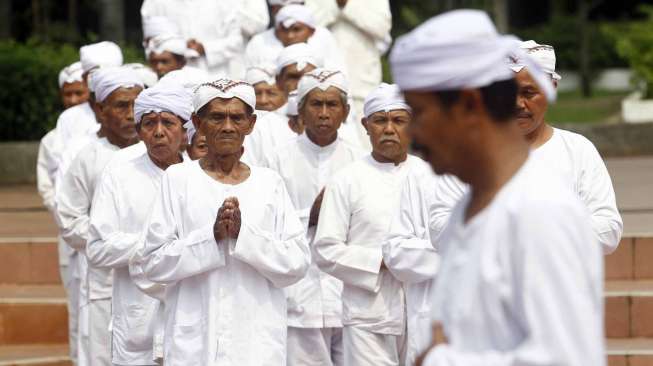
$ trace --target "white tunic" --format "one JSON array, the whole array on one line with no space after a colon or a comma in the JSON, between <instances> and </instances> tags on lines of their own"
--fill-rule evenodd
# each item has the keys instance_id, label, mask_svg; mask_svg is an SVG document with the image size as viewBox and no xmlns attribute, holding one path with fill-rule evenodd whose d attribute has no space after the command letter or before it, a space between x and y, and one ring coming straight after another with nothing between
<instances>
[{"instance_id":1,"label":"white tunic","mask_svg":"<svg viewBox=\"0 0 653 366\"><path fill-rule=\"evenodd\" d=\"M153 340L156 317L159 301L141 292L130 277L129 264L133 255L142 245L144 232L147 228L147 221L155 200L159 196L160 182L164 171L154 164L146 152L141 155L121 164L113 164L105 169L96 191L91 212L88 243L86 247L86 253L90 266L113 270L112 319L112 363L122 365L146 365L153 364Z\"/></svg>"},{"instance_id":2,"label":"white tunic","mask_svg":"<svg viewBox=\"0 0 653 366\"><path fill-rule=\"evenodd\" d=\"M256 110L257 120L252 133L245 138L244 145L245 152L242 160L248 164L263 167L268 167L270 158L276 149L287 144L295 139L296 135L289 127L286 118L285 120L274 112L262 111Z\"/></svg>"},{"instance_id":3,"label":"white tunic","mask_svg":"<svg viewBox=\"0 0 653 366\"><path fill-rule=\"evenodd\" d=\"M59 138L64 150L67 148L67 144L73 139L80 136L89 135L93 134L99 130L100 126L92 109L88 101L87 102L71 107L62 112L57 121L56 128L58 138Z\"/></svg>"},{"instance_id":4,"label":"white tunic","mask_svg":"<svg viewBox=\"0 0 653 366\"><path fill-rule=\"evenodd\" d=\"M37 180L37 189L43 201L44 206L50 211L53 211L55 204L55 198L54 183L57 167L56 156L62 148L59 140L56 135L56 129L53 129L44 135L40 142L38 151L36 176Z\"/></svg>"},{"instance_id":5,"label":"white tunic","mask_svg":"<svg viewBox=\"0 0 653 366\"><path fill-rule=\"evenodd\" d=\"M315 259L320 269L343 281L343 325L352 326L374 333L399 336L404 334L406 326L405 288L402 282L389 271L381 269L383 257L384 242L389 232L391 222L399 206L402 187L409 172L422 173L430 171L430 167L421 159L409 155L406 161L398 165L391 163L379 163L369 154L364 158L349 165L337 173L329 183L325 192L314 242ZM437 264L437 254L431 245L422 251L424 263L432 262L434 268ZM429 276L420 279L426 280Z\"/></svg>"},{"instance_id":6,"label":"white tunic","mask_svg":"<svg viewBox=\"0 0 653 366\"><path fill-rule=\"evenodd\" d=\"M441 177L434 174L430 168L410 171L403 185L398 211L394 213L391 225L383 249L383 259L386 266L392 275L403 283L406 295L407 339L406 355L407 365L413 365L417 356L427 349L431 338L431 324L430 320L432 284L429 280L435 276L440 265L438 233L430 227L430 210L435 200L435 188Z\"/></svg>"},{"instance_id":7,"label":"white tunic","mask_svg":"<svg viewBox=\"0 0 653 366\"><path fill-rule=\"evenodd\" d=\"M204 69L214 76L225 75L239 80L244 77L245 69L243 63L246 38L264 30L267 26L269 20L266 1L260 0L145 0L141 8L141 14L143 18L151 16L166 16L176 24L182 36L187 39L195 39L203 45L205 52L205 56L191 61L191 65Z\"/></svg>"},{"instance_id":8,"label":"white tunic","mask_svg":"<svg viewBox=\"0 0 653 366\"><path fill-rule=\"evenodd\" d=\"M145 244L143 268L147 277L152 281L167 284L166 298L165 365L267 365L286 366L286 303L283 288L296 282L305 275L310 262L310 255L303 229L280 177L270 169L252 167L250 177L240 184L232 185L220 183L206 174L197 161L172 166L165 171L161 185L161 197L155 200ZM227 239L217 244L212 231L218 210L226 198L236 196L243 216L238 240Z\"/></svg>"},{"instance_id":9,"label":"white tunic","mask_svg":"<svg viewBox=\"0 0 653 366\"><path fill-rule=\"evenodd\" d=\"M456 206L441 241L442 264L436 280L433 309L435 321L441 322L449 343L437 346L423 363L428 366L457 365L473 366L526 365L605 365L603 330L603 257L593 235L587 210L574 194L557 177L538 167L534 160L529 160L497 194L489 206L464 223L465 210L471 198L469 194Z\"/></svg>"},{"instance_id":10,"label":"white tunic","mask_svg":"<svg viewBox=\"0 0 653 366\"><path fill-rule=\"evenodd\" d=\"M314 228L308 228L308 224L311 207L319 193L325 186L330 178L340 169L363 156L364 152L343 141L340 137L333 143L325 147L321 147L313 143L306 134L299 135L295 142L289 144L274 154L270 167L281 175L284 181L310 243L314 234ZM316 264L312 264L306 277L296 284L286 289L288 300L288 325L295 327L312 328L341 327L342 304L341 299L342 283L335 278L319 270Z\"/></svg>"}]
</instances>

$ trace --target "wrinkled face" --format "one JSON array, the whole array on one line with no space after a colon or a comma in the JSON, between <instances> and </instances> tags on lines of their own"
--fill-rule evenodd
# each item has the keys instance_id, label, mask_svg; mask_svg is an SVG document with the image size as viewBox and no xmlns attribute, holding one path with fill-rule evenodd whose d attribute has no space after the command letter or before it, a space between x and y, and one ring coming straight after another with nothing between
<instances>
[{"instance_id":1,"label":"wrinkled face","mask_svg":"<svg viewBox=\"0 0 653 366\"><path fill-rule=\"evenodd\" d=\"M548 106L547 100L545 95L540 89L534 80L526 70L522 69L515 77L518 86L517 101L517 112L516 119L519 127L524 135L528 135L542 125Z\"/></svg>"},{"instance_id":2,"label":"wrinkled face","mask_svg":"<svg viewBox=\"0 0 653 366\"><path fill-rule=\"evenodd\" d=\"M206 137L197 131L193 136L192 141L187 150L189 157L193 160L197 160L207 155L208 151L208 146L206 142Z\"/></svg>"},{"instance_id":3,"label":"wrinkled face","mask_svg":"<svg viewBox=\"0 0 653 366\"><path fill-rule=\"evenodd\" d=\"M406 109L400 109L399 110L381 111L374 113L367 118L363 118L362 122L369 136L375 155L382 157L390 161L403 161L407 154L411 141L409 130L411 115Z\"/></svg>"},{"instance_id":4,"label":"wrinkled face","mask_svg":"<svg viewBox=\"0 0 653 366\"><path fill-rule=\"evenodd\" d=\"M133 110L135 99L142 90L140 87L134 87L130 88L119 88L112 92L103 102L99 104L102 118L101 119L102 124L108 132L125 141L135 139L137 136Z\"/></svg>"},{"instance_id":5,"label":"wrinkled face","mask_svg":"<svg viewBox=\"0 0 653 366\"><path fill-rule=\"evenodd\" d=\"M69 108L76 105L86 102L89 98L89 91L87 87L85 82L81 81L70 83L65 83L60 90L60 94L62 99L62 103L65 109Z\"/></svg>"},{"instance_id":6,"label":"wrinkled face","mask_svg":"<svg viewBox=\"0 0 653 366\"><path fill-rule=\"evenodd\" d=\"M332 139L337 136L337 131L341 125L347 118L349 111L349 105L343 102L340 90L334 87L330 87L324 91L318 88L314 89L308 93L299 111L302 120L307 134L315 141Z\"/></svg>"},{"instance_id":7,"label":"wrinkled face","mask_svg":"<svg viewBox=\"0 0 653 366\"><path fill-rule=\"evenodd\" d=\"M276 27L276 36L285 47L294 44L307 42L310 37L314 34L315 30L307 25L303 23L299 22L295 22L294 24L287 28L281 24Z\"/></svg>"},{"instance_id":8,"label":"wrinkled face","mask_svg":"<svg viewBox=\"0 0 653 366\"><path fill-rule=\"evenodd\" d=\"M265 82L260 82L256 84L255 83L254 87L256 95L256 110L274 111L284 105L286 99L284 93L274 84L271 85Z\"/></svg>"},{"instance_id":9,"label":"wrinkled face","mask_svg":"<svg viewBox=\"0 0 653 366\"><path fill-rule=\"evenodd\" d=\"M148 61L150 66L157 74L159 78L163 77L163 76L172 71L180 69L185 65L185 61L183 57L172 53L167 51L157 54L151 51Z\"/></svg>"},{"instance_id":10,"label":"wrinkled face","mask_svg":"<svg viewBox=\"0 0 653 366\"><path fill-rule=\"evenodd\" d=\"M154 161L167 162L173 161L179 156L184 138L185 132L183 125L183 121L173 113L167 112L156 113L152 112L143 116L138 127L138 134L141 140L145 143L148 153Z\"/></svg>"},{"instance_id":11,"label":"wrinkled face","mask_svg":"<svg viewBox=\"0 0 653 366\"><path fill-rule=\"evenodd\" d=\"M316 69L315 65L308 64L301 70L297 70L297 64L293 64L287 66L283 68L281 72L277 77L277 86L288 96L290 92L296 90L300 79L305 74Z\"/></svg>"},{"instance_id":12,"label":"wrinkled face","mask_svg":"<svg viewBox=\"0 0 653 366\"><path fill-rule=\"evenodd\" d=\"M214 155L223 155L234 154L240 152L246 135L250 134L254 127L256 120L256 116L248 111L247 105L239 99L235 98L227 99L215 98L201 109L199 115L193 116L193 121L199 133L206 136L206 140L209 154Z\"/></svg>"}]
</instances>

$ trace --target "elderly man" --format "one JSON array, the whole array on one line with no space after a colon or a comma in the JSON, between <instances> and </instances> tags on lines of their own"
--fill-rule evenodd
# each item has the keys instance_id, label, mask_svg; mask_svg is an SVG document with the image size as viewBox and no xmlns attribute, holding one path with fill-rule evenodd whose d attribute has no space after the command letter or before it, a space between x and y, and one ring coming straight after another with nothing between
<instances>
[{"instance_id":1,"label":"elderly man","mask_svg":"<svg viewBox=\"0 0 653 366\"><path fill-rule=\"evenodd\" d=\"M439 244L442 258L434 288L433 319L444 331L444 337L426 355L422 365L604 365L602 254L593 236L588 213L579 200L556 175L539 168L536 159L529 159L530 146L514 116L517 87L513 72L502 62L512 53L521 54L513 37L499 35L486 13L474 10L458 10L436 16L397 41L390 57L394 79L403 91L414 112L413 136L437 174L451 173L469 185L471 189L456 206ZM528 56L523 55L530 74L551 101L556 97L549 78Z\"/></svg>"},{"instance_id":2,"label":"elderly man","mask_svg":"<svg viewBox=\"0 0 653 366\"><path fill-rule=\"evenodd\" d=\"M282 107L287 101L287 97L281 89L277 86L275 78L275 67L272 65L261 65L248 68L245 79L249 83L254 87L257 99L256 108L257 110L274 111Z\"/></svg>"},{"instance_id":3,"label":"elderly man","mask_svg":"<svg viewBox=\"0 0 653 366\"><path fill-rule=\"evenodd\" d=\"M100 176L104 168L118 150L135 144L138 140L134 122L133 109L134 100L143 88L138 76L133 70L123 67L103 68L94 73L95 96L102 123L101 138L83 148L73 162L60 183L56 198L57 202L58 217L62 227L62 235L68 244L80 253L77 257L79 274L81 282L79 300L79 365L111 365L109 328L111 311L111 271L104 269L87 266L85 251L88 235L89 218L93 196ZM132 149L134 154L140 153L142 149Z\"/></svg>"},{"instance_id":4,"label":"elderly man","mask_svg":"<svg viewBox=\"0 0 653 366\"><path fill-rule=\"evenodd\" d=\"M167 285L164 357L166 365L199 365L220 364L249 365L284 365L286 358L286 308L283 288L297 282L306 273L310 260L309 251L302 228L281 178L271 170L247 165L241 161L245 137L253 130L256 122L254 89L247 83L224 79L199 85L193 97L194 112L193 120L198 130L207 137L209 153L198 161L171 166L164 174L159 198L155 200L143 252L143 270L151 281Z\"/></svg>"},{"instance_id":5,"label":"elderly man","mask_svg":"<svg viewBox=\"0 0 653 366\"><path fill-rule=\"evenodd\" d=\"M383 245L396 210L399 206L402 186L409 174L420 175L430 171L429 167L422 159L407 154L411 141L408 130L411 122L411 111L401 96L399 89L393 85L383 84L369 95L365 103L365 117L361 120L369 135L373 149L370 155L341 169L326 186L313 246L316 262L320 269L343 281L343 335L344 365L359 366L405 366L409 339L416 337L406 332L407 322L407 303L422 301L428 293L425 286L408 288L409 282L425 282L435 275L438 257L433 247L429 245L419 249L421 262L407 278L403 276L406 269L395 272L394 265L404 257L386 262L389 258L384 257Z\"/></svg>"},{"instance_id":6,"label":"elderly man","mask_svg":"<svg viewBox=\"0 0 653 366\"><path fill-rule=\"evenodd\" d=\"M141 246L142 235L147 228L147 220L160 188L161 177L167 168L182 161L181 149L184 137L184 123L190 119L192 111L192 94L181 86L160 85L143 91L135 100L134 113L138 135L145 144L147 152L127 162L107 167L97 187L90 218L90 223L86 253L90 265L97 268L113 269L112 323L112 362L116 365L154 365L153 349L155 322L159 301L141 292L130 276L129 265L131 259Z\"/></svg>"},{"instance_id":7,"label":"elderly man","mask_svg":"<svg viewBox=\"0 0 653 366\"><path fill-rule=\"evenodd\" d=\"M339 128L348 115L349 109L347 102L347 82L342 72L317 69L304 75L300 80L297 97L299 114L306 130L295 141L282 148L274 155L270 166L280 174L284 182L311 243L318 217L323 188L331 176L345 165L363 156L364 152L344 141L339 135ZM320 272L316 265L312 265L304 279L287 289L288 305L288 365L342 365L341 282L330 275Z\"/></svg>"},{"instance_id":8,"label":"elderly man","mask_svg":"<svg viewBox=\"0 0 653 366\"><path fill-rule=\"evenodd\" d=\"M265 0L223 0L219 1L208 0L175 1L163 0L145 0L141 8L141 14L145 25L150 17L166 17L176 25L181 35L186 41L188 47L196 51L201 56L193 61L191 65L206 70L212 75L229 75L240 78L244 77L244 48L248 38L264 30L268 26L269 18Z\"/></svg>"},{"instance_id":9,"label":"elderly man","mask_svg":"<svg viewBox=\"0 0 653 366\"><path fill-rule=\"evenodd\" d=\"M306 43L313 48L313 52L324 61L324 67L337 70L346 70L344 58L339 46L331 34L326 28L317 26L311 10L302 5L290 4L282 7L275 17L275 27L253 37L248 44L246 50L247 64L253 66L265 63L274 63L283 48L298 43Z\"/></svg>"},{"instance_id":10,"label":"elderly man","mask_svg":"<svg viewBox=\"0 0 653 366\"><path fill-rule=\"evenodd\" d=\"M145 50L148 62L151 69L155 71L158 77L160 78L172 71L181 69L186 67L187 61L199 57L199 54L195 50L188 48L186 42L182 37L175 35L162 34L157 36L152 37L147 40Z\"/></svg>"}]
</instances>

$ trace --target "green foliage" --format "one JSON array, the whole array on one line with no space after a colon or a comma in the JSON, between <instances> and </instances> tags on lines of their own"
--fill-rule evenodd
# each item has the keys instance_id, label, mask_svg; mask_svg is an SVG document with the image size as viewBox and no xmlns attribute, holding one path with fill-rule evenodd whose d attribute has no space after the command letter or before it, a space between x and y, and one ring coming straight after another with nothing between
<instances>
[{"instance_id":1,"label":"green foliage","mask_svg":"<svg viewBox=\"0 0 653 366\"><path fill-rule=\"evenodd\" d=\"M59 71L64 67L79 59L78 47L68 44L42 44L35 41L20 43L13 41L0 41L0 89L0 103L3 107L3 121L0 125L0 141L38 140L49 130L55 126L57 118L63 108L60 100L57 81ZM143 54L141 50L133 48L123 48L125 62L143 62Z\"/></svg>"},{"instance_id":2,"label":"green foliage","mask_svg":"<svg viewBox=\"0 0 653 366\"><path fill-rule=\"evenodd\" d=\"M604 33L610 36L616 43L616 49L619 55L626 59L633 73L635 78L639 83L644 85L644 97L648 99L653 98L653 6L647 5L639 9L646 15L646 19L617 26L604 26Z\"/></svg>"}]
</instances>

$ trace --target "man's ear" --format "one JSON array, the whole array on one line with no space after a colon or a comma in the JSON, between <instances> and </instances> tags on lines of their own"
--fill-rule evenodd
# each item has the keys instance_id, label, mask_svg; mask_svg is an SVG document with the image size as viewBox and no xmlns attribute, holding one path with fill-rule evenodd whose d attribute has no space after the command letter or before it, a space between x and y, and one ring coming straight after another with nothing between
<instances>
[{"instance_id":1,"label":"man's ear","mask_svg":"<svg viewBox=\"0 0 653 366\"><path fill-rule=\"evenodd\" d=\"M247 135L251 134L255 126L257 119L257 115L253 113L248 117L248 118L250 122L249 128L247 130L245 134Z\"/></svg>"},{"instance_id":2,"label":"man's ear","mask_svg":"<svg viewBox=\"0 0 653 366\"><path fill-rule=\"evenodd\" d=\"M194 128L195 126L196 131L199 131L200 129L201 124L201 120L197 114L193 113L191 117Z\"/></svg>"},{"instance_id":3,"label":"man's ear","mask_svg":"<svg viewBox=\"0 0 653 366\"><path fill-rule=\"evenodd\" d=\"M369 135L368 124L367 118L363 117L362 119L361 117L361 123L367 132L368 136Z\"/></svg>"}]
</instances>

